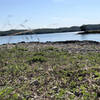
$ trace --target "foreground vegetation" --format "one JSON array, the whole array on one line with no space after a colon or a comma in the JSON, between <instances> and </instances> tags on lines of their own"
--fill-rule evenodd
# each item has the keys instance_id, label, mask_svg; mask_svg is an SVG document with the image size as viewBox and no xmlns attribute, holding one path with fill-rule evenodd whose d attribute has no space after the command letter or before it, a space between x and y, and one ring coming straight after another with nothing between
<instances>
[{"instance_id":1,"label":"foreground vegetation","mask_svg":"<svg viewBox=\"0 0 100 100\"><path fill-rule=\"evenodd\" d=\"M52 47L54 46L49 46L38 48L39 47L34 47L34 49L27 48L23 46L20 47L19 45L15 45L11 47L5 46L5 48L0 48L0 100L99 100L100 96L100 53L98 52L88 52L80 53L82 52L74 53L68 52L68 51L62 48Z\"/></svg>"}]
</instances>

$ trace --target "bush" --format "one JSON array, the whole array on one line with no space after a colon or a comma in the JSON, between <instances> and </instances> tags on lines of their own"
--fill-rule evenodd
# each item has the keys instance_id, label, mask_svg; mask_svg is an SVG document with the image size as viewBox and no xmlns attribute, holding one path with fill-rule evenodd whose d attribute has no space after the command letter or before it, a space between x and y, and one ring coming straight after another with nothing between
<instances>
[{"instance_id":1,"label":"bush","mask_svg":"<svg viewBox=\"0 0 100 100\"><path fill-rule=\"evenodd\" d=\"M46 58L42 56L36 55L38 56L34 56L32 59L32 62L45 62L46 60Z\"/></svg>"}]
</instances>

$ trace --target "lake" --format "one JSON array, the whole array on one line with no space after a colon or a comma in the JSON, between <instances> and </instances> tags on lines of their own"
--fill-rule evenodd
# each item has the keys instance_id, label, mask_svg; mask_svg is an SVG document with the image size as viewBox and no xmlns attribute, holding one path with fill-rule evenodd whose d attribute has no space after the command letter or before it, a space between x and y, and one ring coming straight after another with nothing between
<instances>
[{"instance_id":1,"label":"lake","mask_svg":"<svg viewBox=\"0 0 100 100\"><path fill-rule=\"evenodd\" d=\"M0 39L0 45L3 44L12 43L16 43L24 41L27 42L36 42L36 41L40 42L44 42L51 41L52 42L56 41L60 41L75 40L81 40L79 41L87 40L91 40L100 42L100 34L88 34L82 35L78 34L75 32L69 32L65 33L58 33L44 34L40 34L28 35L24 35L10 36L1 36Z\"/></svg>"}]
</instances>

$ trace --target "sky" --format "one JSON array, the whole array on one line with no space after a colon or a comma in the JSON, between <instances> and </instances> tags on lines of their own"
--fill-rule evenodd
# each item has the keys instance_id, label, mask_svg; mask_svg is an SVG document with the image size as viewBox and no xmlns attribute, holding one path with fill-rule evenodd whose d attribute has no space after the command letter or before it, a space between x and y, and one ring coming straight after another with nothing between
<instances>
[{"instance_id":1,"label":"sky","mask_svg":"<svg viewBox=\"0 0 100 100\"><path fill-rule=\"evenodd\" d=\"M69 27L75 25L79 26L85 24L100 24L100 0L0 0L0 30L17 29L26 29L24 28L31 29L39 28L56 27Z\"/></svg>"}]
</instances>

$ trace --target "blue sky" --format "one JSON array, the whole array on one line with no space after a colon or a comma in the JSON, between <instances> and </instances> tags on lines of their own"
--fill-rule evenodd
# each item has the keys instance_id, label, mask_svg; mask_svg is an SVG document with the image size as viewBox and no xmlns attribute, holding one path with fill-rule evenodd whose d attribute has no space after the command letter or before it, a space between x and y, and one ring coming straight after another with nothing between
<instances>
[{"instance_id":1,"label":"blue sky","mask_svg":"<svg viewBox=\"0 0 100 100\"><path fill-rule=\"evenodd\" d=\"M100 0L0 0L0 30L14 29L17 28L34 28L51 27L63 27L76 25L89 24L100 24Z\"/></svg>"}]
</instances>

